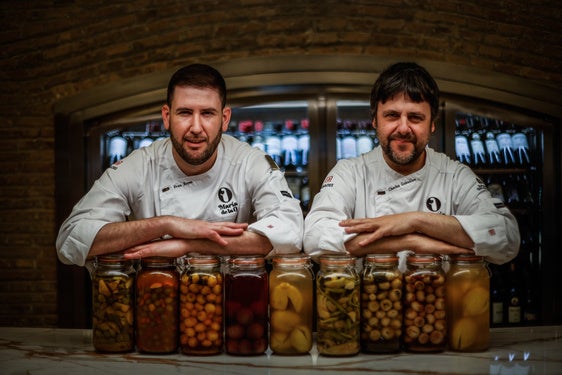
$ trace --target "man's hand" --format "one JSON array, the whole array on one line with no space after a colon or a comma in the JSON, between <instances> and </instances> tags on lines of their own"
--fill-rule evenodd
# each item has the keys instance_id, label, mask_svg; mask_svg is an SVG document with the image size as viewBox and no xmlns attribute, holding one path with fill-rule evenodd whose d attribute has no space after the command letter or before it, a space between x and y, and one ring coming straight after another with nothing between
<instances>
[{"instance_id":1,"label":"man's hand","mask_svg":"<svg viewBox=\"0 0 562 375\"><path fill-rule=\"evenodd\" d=\"M137 259L154 256L170 257L177 258L185 255L187 251L188 241L181 239L169 239L165 240L158 240L132 247L124 252L124 257L127 259Z\"/></svg>"},{"instance_id":2,"label":"man's hand","mask_svg":"<svg viewBox=\"0 0 562 375\"><path fill-rule=\"evenodd\" d=\"M171 226L169 234L174 238L189 239L207 239L217 243L218 245L227 246L227 241L221 236L237 236L242 234L247 229L248 223L217 222L208 222L200 220L186 219L177 217Z\"/></svg>"},{"instance_id":3,"label":"man's hand","mask_svg":"<svg viewBox=\"0 0 562 375\"><path fill-rule=\"evenodd\" d=\"M361 233L365 234L359 243L360 246L365 246L385 237L392 236L397 236L415 232L416 230L412 223L415 212L382 216L374 218L350 219L344 220L339 223L340 226L345 228L346 233Z\"/></svg>"}]
</instances>

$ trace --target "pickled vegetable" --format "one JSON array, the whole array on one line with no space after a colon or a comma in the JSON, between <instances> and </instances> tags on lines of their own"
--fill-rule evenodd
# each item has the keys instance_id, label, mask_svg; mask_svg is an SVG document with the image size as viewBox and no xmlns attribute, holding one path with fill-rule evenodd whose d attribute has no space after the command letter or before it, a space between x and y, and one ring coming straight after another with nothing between
<instances>
[{"instance_id":1,"label":"pickled vegetable","mask_svg":"<svg viewBox=\"0 0 562 375\"><path fill-rule=\"evenodd\" d=\"M360 305L360 283L357 275L341 273L340 274L331 272L323 277L319 276L317 280L317 322L318 338L317 345L319 353L329 355L352 355L358 353L359 347Z\"/></svg>"},{"instance_id":2,"label":"pickled vegetable","mask_svg":"<svg viewBox=\"0 0 562 375\"><path fill-rule=\"evenodd\" d=\"M92 277L93 290L93 343L96 350L103 352L125 352L134 350L134 324L133 285L134 279L127 275L122 274L118 274L114 276L94 274Z\"/></svg>"},{"instance_id":3,"label":"pickled vegetable","mask_svg":"<svg viewBox=\"0 0 562 375\"><path fill-rule=\"evenodd\" d=\"M371 255L366 257L364 270L362 278L361 295L361 343L363 351L375 353L385 353L399 351L401 342L403 311L402 298L403 278L398 268L398 258L394 255Z\"/></svg>"}]
</instances>

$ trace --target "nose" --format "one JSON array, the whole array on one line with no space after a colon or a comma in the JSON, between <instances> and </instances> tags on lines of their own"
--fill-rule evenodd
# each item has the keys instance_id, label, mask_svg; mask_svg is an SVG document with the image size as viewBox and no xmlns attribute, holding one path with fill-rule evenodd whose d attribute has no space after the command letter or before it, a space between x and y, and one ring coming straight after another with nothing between
<instances>
[{"instance_id":1,"label":"nose","mask_svg":"<svg viewBox=\"0 0 562 375\"><path fill-rule=\"evenodd\" d=\"M398 120L397 131L402 134L407 133L409 133L411 130L409 125L409 121L407 115L402 115Z\"/></svg>"},{"instance_id":2,"label":"nose","mask_svg":"<svg viewBox=\"0 0 562 375\"><path fill-rule=\"evenodd\" d=\"M192 118L191 124L189 129L191 133L199 134L202 130L202 120L200 114L194 114Z\"/></svg>"}]
</instances>

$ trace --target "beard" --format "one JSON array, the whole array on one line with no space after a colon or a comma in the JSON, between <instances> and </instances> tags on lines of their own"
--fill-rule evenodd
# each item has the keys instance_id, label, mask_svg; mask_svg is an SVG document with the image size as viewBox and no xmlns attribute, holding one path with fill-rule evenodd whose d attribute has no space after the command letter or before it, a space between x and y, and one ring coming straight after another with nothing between
<instances>
[{"instance_id":1,"label":"beard","mask_svg":"<svg viewBox=\"0 0 562 375\"><path fill-rule=\"evenodd\" d=\"M406 165L410 164L416 160L422 155L429 140L424 143L419 143L417 137L412 134L406 136L402 136L398 135L394 136L391 135L387 140L381 141L381 146L383 151L388 157L391 161L398 165ZM414 146L413 150L409 152L405 152L395 151L391 146L391 141L396 139L410 141Z\"/></svg>"},{"instance_id":2,"label":"beard","mask_svg":"<svg viewBox=\"0 0 562 375\"><path fill-rule=\"evenodd\" d=\"M173 146L178 155L187 163L191 165L200 165L204 163L211 158L217 149L222 137L222 127L219 132L215 138L209 141L209 139L205 139L204 141L207 145L203 151L199 152L192 152L188 150L184 149L182 140L177 140L172 131L170 137ZM193 138L190 138L190 141L197 140ZM170 124L170 130L172 127ZM202 140L204 139L196 139L198 140Z\"/></svg>"}]
</instances>

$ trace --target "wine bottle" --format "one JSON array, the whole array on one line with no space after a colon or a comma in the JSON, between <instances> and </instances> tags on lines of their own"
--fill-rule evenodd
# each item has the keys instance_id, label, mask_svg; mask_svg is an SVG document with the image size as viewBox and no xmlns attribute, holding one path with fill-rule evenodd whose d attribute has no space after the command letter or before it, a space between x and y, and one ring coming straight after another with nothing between
<instances>
[{"instance_id":1,"label":"wine bottle","mask_svg":"<svg viewBox=\"0 0 562 375\"><path fill-rule=\"evenodd\" d=\"M354 124L347 120L344 124L344 134L342 140L342 158L347 159L345 158L357 157L357 143L355 135L353 134Z\"/></svg>"},{"instance_id":2,"label":"wine bottle","mask_svg":"<svg viewBox=\"0 0 562 375\"><path fill-rule=\"evenodd\" d=\"M486 153L483 140L482 133L482 129L481 124L477 116L473 116L466 119L470 122L469 129L472 128L470 143L472 151L472 166L478 168L482 168L486 166L487 162L486 157Z\"/></svg>"},{"instance_id":3,"label":"wine bottle","mask_svg":"<svg viewBox=\"0 0 562 375\"><path fill-rule=\"evenodd\" d=\"M523 131L524 130L519 129L511 136L512 140L513 149L515 154L515 160L517 165L525 167L531 164L530 155L529 145L528 141L527 136Z\"/></svg>"},{"instance_id":4,"label":"wine bottle","mask_svg":"<svg viewBox=\"0 0 562 375\"><path fill-rule=\"evenodd\" d=\"M282 135L281 142L281 147L283 158L283 164L284 168L288 171L292 171L296 170L296 156L298 145L298 141L295 130L295 122L292 120L285 120L285 128Z\"/></svg>"},{"instance_id":5,"label":"wine bottle","mask_svg":"<svg viewBox=\"0 0 562 375\"><path fill-rule=\"evenodd\" d=\"M501 158L502 163L504 167L513 167L515 164L515 157L513 151L513 147L511 135L507 128L503 126L503 122L499 121L501 131L496 137L500 152Z\"/></svg>"},{"instance_id":6,"label":"wine bottle","mask_svg":"<svg viewBox=\"0 0 562 375\"><path fill-rule=\"evenodd\" d=\"M308 164L310 141L309 130L308 132L309 123L308 119L302 119L300 125L300 129L298 135L298 151L300 155L300 163L297 163L304 168L306 168Z\"/></svg>"},{"instance_id":7,"label":"wine bottle","mask_svg":"<svg viewBox=\"0 0 562 375\"><path fill-rule=\"evenodd\" d=\"M500 267L496 265L490 265L491 271L491 285L490 298L491 302L490 317L490 321L494 326L503 325L505 322L504 312L505 296L505 292Z\"/></svg>"},{"instance_id":8,"label":"wine bottle","mask_svg":"<svg viewBox=\"0 0 562 375\"><path fill-rule=\"evenodd\" d=\"M465 118L460 118L455 120L456 124L455 143L455 149L457 160L462 163L467 165L471 165L471 158L468 138L467 135L467 126Z\"/></svg>"},{"instance_id":9,"label":"wine bottle","mask_svg":"<svg viewBox=\"0 0 562 375\"><path fill-rule=\"evenodd\" d=\"M367 131L368 122L363 122L363 121L359 123L357 139L357 156L362 154L368 152L372 150L374 145L373 140L370 136Z\"/></svg>"},{"instance_id":10,"label":"wine bottle","mask_svg":"<svg viewBox=\"0 0 562 375\"><path fill-rule=\"evenodd\" d=\"M508 278L509 282L506 305L507 305L507 319L509 324L514 325L520 324L522 320L522 312L523 292L520 280L522 276L518 274L515 262L511 262L509 270L509 276Z\"/></svg>"},{"instance_id":11,"label":"wine bottle","mask_svg":"<svg viewBox=\"0 0 562 375\"><path fill-rule=\"evenodd\" d=\"M277 164L277 165L282 166L281 159L281 139L280 134L282 125L278 124L266 123L264 128L265 134L265 139L266 151Z\"/></svg>"}]
</instances>

